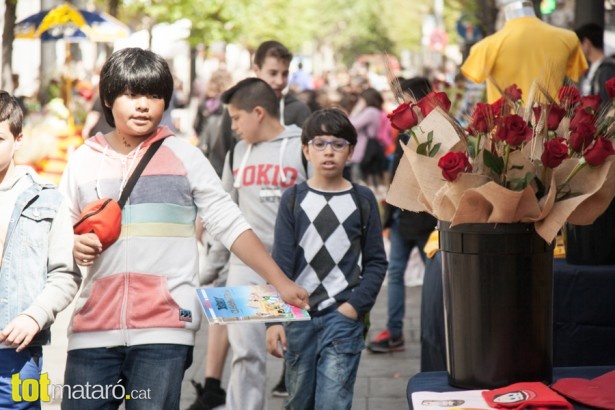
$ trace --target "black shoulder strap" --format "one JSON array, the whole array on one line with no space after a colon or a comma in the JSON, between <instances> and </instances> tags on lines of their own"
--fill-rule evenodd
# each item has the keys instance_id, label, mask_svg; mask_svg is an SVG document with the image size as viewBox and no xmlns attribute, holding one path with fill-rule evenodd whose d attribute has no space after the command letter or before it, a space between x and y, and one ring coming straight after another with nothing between
<instances>
[{"instance_id":1,"label":"black shoulder strap","mask_svg":"<svg viewBox=\"0 0 615 410\"><path fill-rule=\"evenodd\" d=\"M164 141L164 138L152 143L142 158L137 165L126 184L118 201L120 208L123 208L128 198L138 179L150 160L161 145Z\"/></svg>"},{"instance_id":2,"label":"black shoulder strap","mask_svg":"<svg viewBox=\"0 0 615 410\"><path fill-rule=\"evenodd\" d=\"M370 205L368 201L362 199L362 197L359 193L356 183L352 183L352 190L354 198L360 214L361 228L361 244L363 249L365 243L366 237L367 222L369 217L370 209Z\"/></svg>"}]
</instances>

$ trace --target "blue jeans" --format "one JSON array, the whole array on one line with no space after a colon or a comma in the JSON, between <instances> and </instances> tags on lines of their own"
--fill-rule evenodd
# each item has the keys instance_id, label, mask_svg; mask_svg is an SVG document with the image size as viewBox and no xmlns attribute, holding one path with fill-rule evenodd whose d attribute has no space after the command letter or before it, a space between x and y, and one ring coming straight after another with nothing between
<instances>
[{"instance_id":1,"label":"blue jeans","mask_svg":"<svg viewBox=\"0 0 615 410\"><path fill-rule=\"evenodd\" d=\"M0 349L0 409L32 410L37 409L41 409L39 382L42 368L42 347L38 346L34 346L17 353L15 349ZM19 377L13 380L14 385L20 388L14 393L11 382L15 373L19 373ZM35 383L26 379L35 379Z\"/></svg>"},{"instance_id":2,"label":"blue jeans","mask_svg":"<svg viewBox=\"0 0 615 410\"><path fill-rule=\"evenodd\" d=\"M65 374L65 386L62 397L62 410L117 409L124 399L126 410L168 410L179 409L181 386L185 370L192 364L193 346L169 344L149 344L143 345L72 350L68 352ZM79 392L90 392L88 396ZM72 394L68 397L68 387Z\"/></svg>"},{"instance_id":3,"label":"blue jeans","mask_svg":"<svg viewBox=\"0 0 615 410\"><path fill-rule=\"evenodd\" d=\"M404 277L410 255L413 248L418 247L422 260L425 261L425 254L423 249L426 243L427 239L410 239L406 238L400 233L399 224L399 219L395 218L391 226L390 235L390 249L387 284L388 306L388 315L387 328L393 338L400 338L403 334L403 321L405 314L405 284Z\"/></svg>"},{"instance_id":4,"label":"blue jeans","mask_svg":"<svg viewBox=\"0 0 615 410\"><path fill-rule=\"evenodd\" d=\"M364 325L363 320L353 320L335 310L322 316L313 317L310 321L288 322L285 326L287 341L287 349L285 353L285 381L289 395L285 407L292 410L307 409L331 410L350 409L352 405L353 391L362 350L365 346L363 337Z\"/></svg>"}]
</instances>

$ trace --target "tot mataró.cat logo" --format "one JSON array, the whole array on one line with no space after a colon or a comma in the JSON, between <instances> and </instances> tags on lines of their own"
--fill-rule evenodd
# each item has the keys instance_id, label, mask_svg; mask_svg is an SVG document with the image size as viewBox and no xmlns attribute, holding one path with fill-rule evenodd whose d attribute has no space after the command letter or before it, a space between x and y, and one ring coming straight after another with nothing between
<instances>
[{"instance_id":1,"label":"tot matar\u00f3.cat logo","mask_svg":"<svg viewBox=\"0 0 615 410\"><path fill-rule=\"evenodd\" d=\"M151 396L150 389L132 390L128 393L122 384L120 379L116 384L108 385L99 385L87 383L83 385L70 385L52 384L49 379L48 373L42 373L39 379L21 379L19 373L14 373L11 378L11 388L12 400L15 402L34 402L40 399L43 403L58 399L106 399L113 398L117 400L124 400L136 399L149 400Z\"/></svg>"}]
</instances>

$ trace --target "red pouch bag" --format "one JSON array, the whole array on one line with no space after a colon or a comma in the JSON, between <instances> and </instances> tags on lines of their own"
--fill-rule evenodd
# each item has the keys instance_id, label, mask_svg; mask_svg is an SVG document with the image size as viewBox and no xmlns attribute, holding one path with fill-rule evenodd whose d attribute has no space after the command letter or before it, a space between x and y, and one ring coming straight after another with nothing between
<instances>
[{"instance_id":1,"label":"red pouch bag","mask_svg":"<svg viewBox=\"0 0 615 410\"><path fill-rule=\"evenodd\" d=\"M92 233L96 234L102 244L102 249L104 250L113 244L119 238L121 230L121 217L122 211L118 202L110 198L101 198L87 205L83 210L78 221L73 228L75 234L81 234Z\"/></svg>"},{"instance_id":2,"label":"red pouch bag","mask_svg":"<svg viewBox=\"0 0 615 410\"><path fill-rule=\"evenodd\" d=\"M121 229L122 209L127 200L139 177L154 154L163 143L164 139L160 139L151 144L146 152L135 168L121 193L119 200L116 201L110 198L102 198L92 202L85 207L81 213L78 222L73 226L74 234L95 233L102 244L103 251L113 244L120 237Z\"/></svg>"}]
</instances>

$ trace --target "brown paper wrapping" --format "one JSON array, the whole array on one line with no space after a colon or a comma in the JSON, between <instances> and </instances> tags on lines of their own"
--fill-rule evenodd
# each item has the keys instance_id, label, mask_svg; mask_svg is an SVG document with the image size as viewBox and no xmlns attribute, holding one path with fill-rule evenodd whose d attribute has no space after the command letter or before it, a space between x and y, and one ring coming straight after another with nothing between
<instances>
[{"instance_id":1,"label":"brown paper wrapping","mask_svg":"<svg viewBox=\"0 0 615 410\"><path fill-rule=\"evenodd\" d=\"M434 158L416 154L416 143L413 139L406 145L402 145L404 154L392 182L386 199L390 204L409 211L426 211L438 219L451 222L452 226L464 223L512 223L519 222L534 223L537 232L548 244L553 241L564 224L568 222L578 225L592 224L607 208L615 195L615 156L608 157L604 164L597 167L584 166L571 180L565 197L556 199L556 192L581 159L568 159L553 171L546 174L549 188L546 196L537 199L535 188L529 185L522 191L512 191L491 180L487 176L476 173L462 173L455 182L449 182L444 179L437 164L439 159L448 152L463 150L464 143L447 115L435 109L419 125L418 140L425 141L429 132L433 132L434 144L440 142L442 146ZM524 166L523 171L515 170L516 176L534 171L532 162L527 157L529 153L525 150L511 155L511 161ZM536 152L530 157L537 158Z\"/></svg>"}]
</instances>

